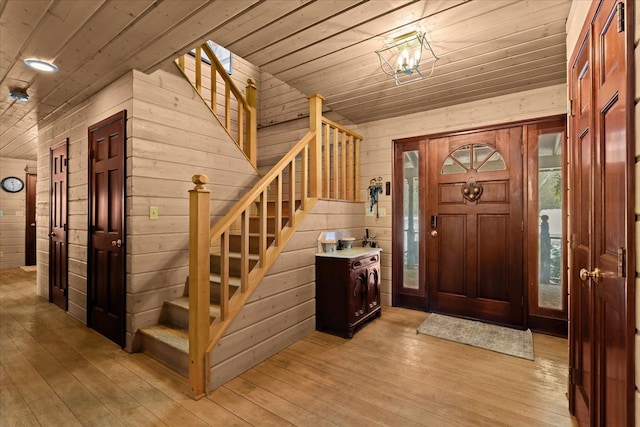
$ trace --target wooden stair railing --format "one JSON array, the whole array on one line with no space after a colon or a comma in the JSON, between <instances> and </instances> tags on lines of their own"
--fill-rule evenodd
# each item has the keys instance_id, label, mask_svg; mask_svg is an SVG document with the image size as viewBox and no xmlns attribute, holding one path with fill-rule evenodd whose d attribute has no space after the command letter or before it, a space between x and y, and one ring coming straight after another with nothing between
<instances>
[{"instance_id":1,"label":"wooden stair railing","mask_svg":"<svg viewBox=\"0 0 640 427\"><path fill-rule=\"evenodd\" d=\"M257 90L254 79L247 79L246 98L236 86L231 78L208 44L205 43L195 48L195 59L189 54L181 55L176 61L177 66L192 85L212 112L254 167L256 167L257 157ZM225 111L218 113L218 89L219 77L224 85L224 98L221 103ZM208 78L210 82L209 93L203 95L203 85L204 77ZM194 74L192 79L187 64L192 58L195 62ZM209 60L211 66L203 66L202 52ZM235 107L235 122L232 118L233 107Z\"/></svg>"},{"instance_id":2,"label":"wooden stair railing","mask_svg":"<svg viewBox=\"0 0 640 427\"><path fill-rule=\"evenodd\" d=\"M327 198L357 201L359 183L358 150L362 137L335 123L322 117L322 96L316 95L310 97L310 130L269 172L265 174L207 234L202 230L210 224L207 215L210 202L204 184L208 181L205 175L194 175L193 181L196 186L190 193L189 358L189 378L192 397L199 398L206 394L209 362L208 356L273 264L296 229L318 198ZM211 272L219 279L219 315L210 323L209 296ZM236 249L239 238L239 253L234 253L229 249L232 238ZM209 327L205 334L202 329L206 323ZM231 293L231 281L236 285ZM215 259L215 273L212 268Z\"/></svg>"}]
</instances>

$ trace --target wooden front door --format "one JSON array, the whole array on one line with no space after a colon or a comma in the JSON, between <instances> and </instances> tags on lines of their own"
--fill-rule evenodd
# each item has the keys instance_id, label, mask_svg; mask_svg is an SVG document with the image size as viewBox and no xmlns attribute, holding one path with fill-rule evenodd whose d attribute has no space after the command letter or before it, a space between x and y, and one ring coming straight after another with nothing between
<instances>
[{"instance_id":1,"label":"wooden front door","mask_svg":"<svg viewBox=\"0 0 640 427\"><path fill-rule=\"evenodd\" d=\"M124 345L125 331L125 265L124 258L125 252L124 235L125 153L125 122L126 112L123 111L89 128L89 234L88 285L88 325L120 345Z\"/></svg>"},{"instance_id":2,"label":"wooden front door","mask_svg":"<svg viewBox=\"0 0 640 427\"><path fill-rule=\"evenodd\" d=\"M628 66L627 35L624 20L623 2L609 0L594 4L580 44L572 56L570 74L571 117L570 122L570 143L572 170L570 281L570 363L571 367L570 406L581 424L599 426L620 426L633 424L634 372L633 368L634 316L633 255L627 252L633 243L633 221L630 184L632 180L633 138L628 132L630 120L628 112L633 103L629 101L627 84Z\"/></svg>"},{"instance_id":3,"label":"wooden front door","mask_svg":"<svg viewBox=\"0 0 640 427\"><path fill-rule=\"evenodd\" d=\"M426 221L428 253L428 304L430 310L516 326L523 326L523 243L524 239L522 173L522 126L439 138L429 139L428 172L429 189Z\"/></svg>"},{"instance_id":4,"label":"wooden front door","mask_svg":"<svg viewBox=\"0 0 640 427\"><path fill-rule=\"evenodd\" d=\"M31 266L36 265L36 187L37 175L33 174L27 173L26 178L26 206L25 239L25 266Z\"/></svg>"},{"instance_id":5,"label":"wooden front door","mask_svg":"<svg viewBox=\"0 0 640 427\"><path fill-rule=\"evenodd\" d=\"M67 181L68 173L67 164L68 142L66 139L50 148L50 175L51 179L50 190L49 250L49 300L64 310L68 310L68 281L67 226L67 192L68 186Z\"/></svg>"}]
</instances>

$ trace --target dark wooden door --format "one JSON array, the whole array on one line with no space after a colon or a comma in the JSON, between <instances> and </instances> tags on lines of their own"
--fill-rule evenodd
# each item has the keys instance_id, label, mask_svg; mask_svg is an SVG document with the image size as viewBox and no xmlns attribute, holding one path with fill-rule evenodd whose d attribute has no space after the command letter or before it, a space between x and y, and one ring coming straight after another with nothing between
<instances>
[{"instance_id":1,"label":"dark wooden door","mask_svg":"<svg viewBox=\"0 0 640 427\"><path fill-rule=\"evenodd\" d=\"M36 187L37 175L33 174L27 173L26 178L26 211L25 234L25 265L28 266L36 265Z\"/></svg>"},{"instance_id":2,"label":"dark wooden door","mask_svg":"<svg viewBox=\"0 0 640 427\"><path fill-rule=\"evenodd\" d=\"M509 128L431 139L429 143L429 177L430 187L426 221L428 249L428 302L430 310L516 326L523 326L523 220L522 157L521 153L522 127Z\"/></svg>"},{"instance_id":3,"label":"dark wooden door","mask_svg":"<svg viewBox=\"0 0 640 427\"><path fill-rule=\"evenodd\" d=\"M68 202L67 193L68 186L67 181L68 173L67 164L68 142L66 139L50 148L50 175L51 179L50 190L49 250L49 300L66 311L68 307L68 265L67 242L67 206Z\"/></svg>"},{"instance_id":4,"label":"dark wooden door","mask_svg":"<svg viewBox=\"0 0 640 427\"><path fill-rule=\"evenodd\" d=\"M89 128L89 219L88 312L88 322L90 326L120 345L124 345L125 329L125 289L124 200L125 168L125 112L123 111Z\"/></svg>"},{"instance_id":5,"label":"dark wooden door","mask_svg":"<svg viewBox=\"0 0 640 427\"><path fill-rule=\"evenodd\" d=\"M633 424L634 371L633 366L634 312L633 308L634 286L628 272L634 270L632 255L627 253L632 243L632 213L630 190L633 144L629 134L629 100L627 90L627 37L621 3L609 0L595 5L583 38L571 61L570 84L572 102L570 140L573 168L573 194L571 212L571 260L570 359L571 369L570 406L581 424L600 426L620 426Z\"/></svg>"}]
</instances>

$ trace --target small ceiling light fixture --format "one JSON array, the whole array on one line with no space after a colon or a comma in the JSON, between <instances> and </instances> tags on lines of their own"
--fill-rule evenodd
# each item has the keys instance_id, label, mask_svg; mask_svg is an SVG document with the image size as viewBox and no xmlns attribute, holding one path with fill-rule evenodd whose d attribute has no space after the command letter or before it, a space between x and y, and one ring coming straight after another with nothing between
<instances>
[{"instance_id":1,"label":"small ceiling light fixture","mask_svg":"<svg viewBox=\"0 0 640 427\"><path fill-rule=\"evenodd\" d=\"M29 97L25 90L15 89L10 91L9 98L12 100L20 102L27 102L29 99Z\"/></svg>"},{"instance_id":2,"label":"small ceiling light fixture","mask_svg":"<svg viewBox=\"0 0 640 427\"><path fill-rule=\"evenodd\" d=\"M24 60L25 65L40 71L49 72L57 72L59 67L50 62L34 58L28 58Z\"/></svg>"},{"instance_id":3,"label":"small ceiling light fixture","mask_svg":"<svg viewBox=\"0 0 640 427\"><path fill-rule=\"evenodd\" d=\"M426 38L426 34L419 31L413 31L413 32L399 36L393 39L376 52L380 60L380 65L383 72L391 76L397 85L401 85L425 79L429 77L433 74L437 58Z\"/></svg>"}]
</instances>

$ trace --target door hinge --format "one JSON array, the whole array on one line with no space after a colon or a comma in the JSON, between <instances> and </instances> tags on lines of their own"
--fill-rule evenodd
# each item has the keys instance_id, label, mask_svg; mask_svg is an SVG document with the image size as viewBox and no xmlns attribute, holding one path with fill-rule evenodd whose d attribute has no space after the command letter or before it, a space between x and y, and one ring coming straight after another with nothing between
<instances>
[{"instance_id":1,"label":"door hinge","mask_svg":"<svg viewBox=\"0 0 640 427\"><path fill-rule=\"evenodd\" d=\"M521 224L521 232L524 232L524 221L522 221Z\"/></svg>"},{"instance_id":2,"label":"door hinge","mask_svg":"<svg viewBox=\"0 0 640 427\"><path fill-rule=\"evenodd\" d=\"M620 2L617 4L618 14L618 32L620 33L625 31L625 18L624 13L625 15L624 3Z\"/></svg>"},{"instance_id":3,"label":"door hinge","mask_svg":"<svg viewBox=\"0 0 640 427\"><path fill-rule=\"evenodd\" d=\"M67 160L65 157L63 160L63 164L66 168L67 164Z\"/></svg>"},{"instance_id":4,"label":"door hinge","mask_svg":"<svg viewBox=\"0 0 640 427\"><path fill-rule=\"evenodd\" d=\"M574 113L573 105L574 105L573 99L570 99L569 101L569 105L570 115L572 116L576 115Z\"/></svg>"},{"instance_id":5,"label":"door hinge","mask_svg":"<svg viewBox=\"0 0 640 427\"><path fill-rule=\"evenodd\" d=\"M522 158L524 155L524 146L521 142L520 153Z\"/></svg>"},{"instance_id":6,"label":"door hinge","mask_svg":"<svg viewBox=\"0 0 640 427\"><path fill-rule=\"evenodd\" d=\"M572 233L570 236L569 245L570 249L575 249L576 247L576 233Z\"/></svg>"},{"instance_id":7,"label":"door hinge","mask_svg":"<svg viewBox=\"0 0 640 427\"><path fill-rule=\"evenodd\" d=\"M524 307L524 296L522 296L521 301L521 307Z\"/></svg>"},{"instance_id":8,"label":"door hinge","mask_svg":"<svg viewBox=\"0 0 640 427\"><path fill-rule=\"evenodd\" d=\"M580 377L578 369L574 367L570 367L569 370L569 382L572 384L577 385L581 385Z\"/></svg>"},{"instance_id":9,"label":"door hinge","mask_svg":"<svg viewBox=\"0 0 640 427\"><path fill-rule=\"evenodd\" d=\"M625 248L621 247L618 250L617 268L618 272L618 277L625 277L625 264L626 252Z\"/></svg>"}]
</instances>

